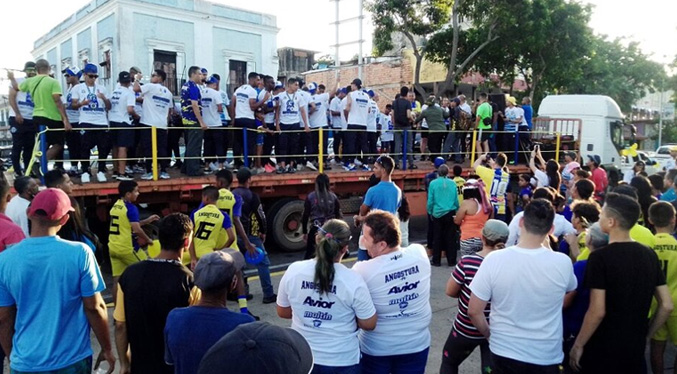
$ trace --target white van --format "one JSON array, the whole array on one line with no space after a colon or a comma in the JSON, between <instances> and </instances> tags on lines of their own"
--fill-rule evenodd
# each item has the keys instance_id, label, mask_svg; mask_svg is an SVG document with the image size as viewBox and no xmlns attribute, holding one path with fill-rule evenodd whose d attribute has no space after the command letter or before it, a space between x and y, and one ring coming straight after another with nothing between
<instances>
[{"instance_id":1,"label":"white van","mask_svg":"<svg viewBox=\"0 0 677 374\"><path fill-rule=\"evenodd\" d=\"M538 121L533 131L546 131L550 134L561 133L563 137L569 138L572 143L572 149L580 150L581 162L586 163L589 155L599 155L603 164L612 164L620 168L623 161L620 152L624 148L623 131L624 127L623 120L624 116L615 101L608 96L598 95L549 95L544 98L538 110ZM538 133L534 135L535 139L539 137Z\"/></svg>"}]
</instances>

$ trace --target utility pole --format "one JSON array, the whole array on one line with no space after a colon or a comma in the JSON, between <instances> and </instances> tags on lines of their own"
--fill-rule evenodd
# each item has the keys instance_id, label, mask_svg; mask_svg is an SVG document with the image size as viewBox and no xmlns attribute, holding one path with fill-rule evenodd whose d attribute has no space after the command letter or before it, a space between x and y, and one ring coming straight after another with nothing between
<instances>
[{"instance_id":1,"label":"utility pole","mask_svg":"<svg viewBox=\"0 0 677 374\"><path fill-rule=\"evenodd\" d=\"M339 2L343 0L328 0L335 2L335 21L330 24L335 26L335 44L329 47L334 48L335 54L335 59L336 79L338 79L338 67L340 66L339 53L340 47L354 44L358 44L358 77L362 80L363 68L363 45L364 41L363 34L363 23L364 17L363 10L364 0L358 0L359 9L358 10L358 15L359 16L345 19L339 19ZM347 42L339 43L339 39L340 25L357 20L358 24L358 40L349 41Z\"/></svg>"},{"instance_id":2,"label":"utility pole","mask_svg":"<svg viewBox=\"0 0 677 374\"><path fill-rule=\"evenodd\" d=\"M662 145L663 120L664 112L663 114L664 96L663 98L664 92L664 77L661 82L661 91L659 109L659 125L658 148Z\"/></svg>"}]
</instances>

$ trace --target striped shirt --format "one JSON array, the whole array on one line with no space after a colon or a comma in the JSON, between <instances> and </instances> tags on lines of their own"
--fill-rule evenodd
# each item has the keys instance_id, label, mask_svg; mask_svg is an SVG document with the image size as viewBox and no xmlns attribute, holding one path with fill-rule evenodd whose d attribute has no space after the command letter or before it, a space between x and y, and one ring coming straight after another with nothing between
<instances>
[{"instance_id":1,"label":"striped shirt","mask_svg":"<svg viewBox=\"0 0 677 374\"><path fill-rule=\"evenodd\" d=\"M474 255L463 256L456 266L452 273L452 277L461 287L461 292L458 304L458 311L453 326L453 330L465 337L471 339L484 339L484 337L476 328L473 324L468 314L468 307L471 291L469 287L479 267L484 259L482 256L476 254ZM490 303L487 303L485 310L485 317L489 320Z\"/></svg>"}]
</instances>

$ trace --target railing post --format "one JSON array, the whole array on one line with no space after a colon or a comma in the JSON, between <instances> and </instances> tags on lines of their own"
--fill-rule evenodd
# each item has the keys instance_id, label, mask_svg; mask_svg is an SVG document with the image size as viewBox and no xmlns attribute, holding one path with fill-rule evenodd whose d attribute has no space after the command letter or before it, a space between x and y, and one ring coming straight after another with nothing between
<instances>
[{"instance_id":1,"label":"railing post","mask_svg":"<svg viewBox=\"0 0 677 374\"><path fill-rule=\"evenodd\" d=\"M473 130L472 144L471 155L471 163L470 161L471 166L473 165L475 161L475 157L477 138L477 130Z\"/></svg>"},{"instance_id":2,"label":"railing post","mask_svg":"<svg viewBox=\"0 0 677 374\"><path fill-rule=\"evenodd\" d=\"M244 165L245 167L249 167L249 163L248 154L249 153L248 146L248 130L246 126L242 128L243 134L243 149Z\"/></svg>"},{"instance_id":3,"label":"railing post","mask_svg":"<svg viewBox=\"0 0 677 374\"><path fill-rule=\"evenodd\" d=\"M514 159L514 163L517 165L519 162L519 158L518 160L519 154L519 145L520 141L519 126L517 126L515 132L515 144Z\"/></svg>"},{"instance_id":4,"label":"railing post","mask_svg":"<svg viewBox=\"0 0 677 374\"><path fill-rule=\"evenodd\" d=\"M48 160L47 156L48 148L46 130L46 126L40 126L39 130L40 132L40 164L41 174L40 178L44 186L44 177L48 171ZM31 171L30 169L25 171L25 175L30 175ZM32 168L32 162L31 164L31 170Z\"/></svg>"},{"instance_id":5,"label":"railing post","mask_svg":"<svg viewBox=\"0 0 677 374\"><path fill-rule=\"evenodd\" d=\"M407 129L403 129L403 135L402 156L402 170L407 170L407 159L408 139L408 133Z\"/></svg>"},{"instance_id":6,"label":"railing post","mask_svg":"<svg viewBox=\"0 0 677 374\"><path fill-rule=\"evenodd\" d=\"M559 158L561 141L561 134L562 133L558 132L556 134L556 147L555 160L559 162Z\"/></svg>"},{"instance_id":7,"label":"railing post","mask_svg":"<svg viewBox=\"0 0 677 374\"><path fill-rule=\"evenodd\" d=\"M319 148L318 155L319 173L323 173L324 165L324 159L323 161L324 155L323 149L324 145L324 141L323 137L324 135L324 130L321 126L319 129Z\"/></svg>"},{"instance_id":8,"label":"railing post","mask_svg":"<svg viewBox=\"0 0 677 374\"><path fill-rule=\"evenodd\" d=\"M157 181L159 176L158 167L158 161L157 154L158 156L157 137L157 129L155 126L151 126L151 132L152 154L152 169L153 181Z\"/></svg>"}]
</instances>

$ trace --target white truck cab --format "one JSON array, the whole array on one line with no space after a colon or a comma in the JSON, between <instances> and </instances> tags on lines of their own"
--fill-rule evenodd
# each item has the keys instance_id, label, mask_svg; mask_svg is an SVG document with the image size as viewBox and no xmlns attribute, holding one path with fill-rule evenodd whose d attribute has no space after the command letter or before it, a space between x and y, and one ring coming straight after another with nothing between
<instances>
[{"instance_id":1,"label":"white truck cab","mask_svg":"<svg viewBox=\"0 0 677 374\"><path fill-rule=\"evenodd\" d=\"M625 147L623 135L624 125L623 121L624 117L615 101L608 96L598 95L549 95L544 98L539 107L538 114L540 126L536 126L535 131L547 131L551 133L558 133L571 137L580 153L582 163L586 162L589 155L599 155L603 164L608 165L612 164L620 169L623 162L621 152Z\"/></svg>"}]
</instances>

